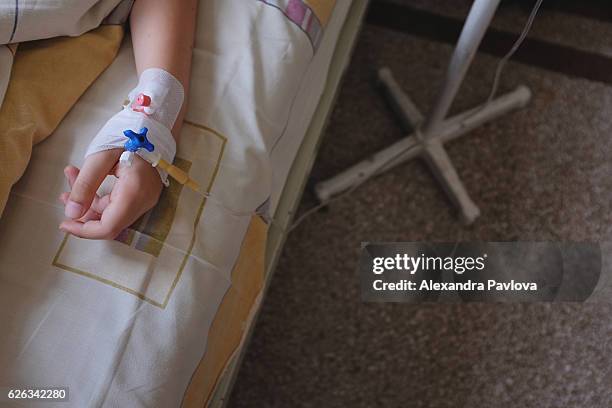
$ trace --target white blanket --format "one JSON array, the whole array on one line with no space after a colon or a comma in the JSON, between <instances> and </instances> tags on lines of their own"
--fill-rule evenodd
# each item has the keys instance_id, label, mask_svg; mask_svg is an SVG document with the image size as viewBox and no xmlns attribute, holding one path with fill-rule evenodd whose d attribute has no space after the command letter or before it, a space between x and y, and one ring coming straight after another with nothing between
<instances>
[{"instance_id":1,"label":"white blanket","mask_svg":"<svg viewBox=\"0 0 612 408\"><path fill-rule=\"evenodd\" d=\"M0 0L0 44L15 43L60 36L76 36L97 27L115 8L120 3L128 0L52 0L41 1L33 0Z\"/></svg>"}]
</instances>

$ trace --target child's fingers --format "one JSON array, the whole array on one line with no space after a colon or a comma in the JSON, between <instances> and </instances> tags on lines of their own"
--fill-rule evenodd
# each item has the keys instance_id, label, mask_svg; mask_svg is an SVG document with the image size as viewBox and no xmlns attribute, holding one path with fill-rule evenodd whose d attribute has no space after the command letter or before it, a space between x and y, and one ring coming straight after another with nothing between
<instances>
[{"instance_id":1,"label":"child's fingers","mask_svg":"<svg viewBox=\"0 0 612 408\"><path fill-rule=\"evenodd\" d=\"M68 166L64 168L64 173L71 189L79 173L79 169L76 167L72 165L68 165Z\"/></svg>"},{"instance_id":2,"label":"child's fingers","mask_svg":"<svg viewBox=\"0 0 612 408\"><path fill-rule=\"evenodd\" d=\"M77 219L83 216L92 204L98 188L106 176L116 163L121 153L121 149L112 149L93 154L87 158L82 168L78 173L72 184L72 189L69 198L66 203L65 210L65 214L68 218ZM70 179L75 172L73 168L66 168L66 176Z\"/></svg>"},{"instance_id":3,"label":"child's fingers","mask_svg":"<svg viewBox=\"0 0 612 408\"><path fill-rule=\"evenodd\" d=\"M102 213L110 201L110 194L107 194L101 197L96 195L90 207L90 209L100 214ZM70 192L62 192L58 198L61 202L65 205L69 198Z\"/></svg>"},{"instance_id":4,"label":"child's fingers","mask_svg":"<svg viewBox=\"0 0 612 408\"><path fill-rule=\"evenodd\" d=\"M145 167L138 167L137 163L130 172L119 174L118 179L113 188L112 195L112 202L110 195L92 199L91 210L102 210L99 219L86 216L79 219L66 220L60 225L60 229L82 238L91 239L113 239L123 230L132 224L146 211L153 205L160 192L150 186L152 184L161 188L156 170ZM84 170L83 168L79 173L76 168L66 168L66 174L69 182L76 173L75 188ZM151 170L151 175L146 171ZM67 199L65 195L61 198Z\"/></svg>"},{"instance_id":5,"label":"child's fingers","mask_svg":"<svg viewBox=\"0 0 612 408\"><path fill-rule=\"evenodd\" d=\"M126 184L116 183L113 192L113 201L109 200L99 220L91 220L84 222L80 222L77 220L66 220L60 224L60 229L82 238L91 239L114 239L124 229L128 227L140 217L145 210L142 206L142 198ZM103 197L101 200L108 200Z\"/></svg>"},{"instance_id":6,"label":"child's fingers","mask_svg":"<svg viewBox=\"0 0 612 408\"><path fill-rule=\"evenodd\" d=\"M107 194L101 197L96 195L92 203L90 208L85 215L78 219L78 221L85 222L89 220L96 220L100 219L102 213L110 201L110 195ZM65 205L69 198L70 192L62 192L58 198Z\"/></svg>"},{"instance_id":7,"label":"child's fingers","mask_svg":"<svg viewBox=\"0 0 612 408\"><path fill-rule=\"evenodd\" d=\"M103 213L110 202L110 194L107 194L101 197L96 196L96 197L92 203L91 208L92 209L96 212L100 214L102 214Z\"/></svg>"},{"instance_id":8,"label":"child's fingers","mask_svg":"<svg viewBox=\"0 0 612 408\"><path fill-rule=\"evenodd\" d=\"M61 230L81 238L90 239L103 239L107 240L114 239L124 229L130 226L140 215L131 212L127 206L119 205L109 205L106 210L102 214L100 219L93 219L84 221L76 220L65 220L60 225Z\"/></svg>"},{"instance_id":9,"label":"child's fingers","mask_svg":"<svg viewBox=\"0 0 612 408\"><path fill-rule=\"evenodd\" d=\"M100 220L91 220L83 223L75 220L65 220L60 225L60 229L73 235L81 238L90 239L108 239L106 240L114 239L119 233L110 227L108 223L104 223Z\"/></svg>"},{"instance_id":10,"label":"child's fingers","mask_svg":"<svg viewBox=\"0 0 612 408\"><path fill-rule=\"evenodd\" d=\"M97 193L93 200L90 208L94 211L98 213L98 217L104 210L110 201L110 196L111 195L107 194L101 197ZM80 170L75 166L70 165L63 169L68 182L71 189L78 175ZM59 198L64 204L66 204L70 195L70 192L63 192Z\"/></svg>"},{"instance_id":11,"label":"child's fingers","mask_svg":"<svg viewBox=\"0 0 612 408\"><path fill-rule=\"evenodd\" d=\"M88 209L86 213L82 217L77 220L81 222L87 222L85 221L96 219L100 219L100 213L97 212L92 209L94 205L93 206L93 202L92 205L90 209ZM71 192L64 192L59 196L59 200L63 202L64 206L68 200L70 193ZM97 199L94 199L94 204L96 200Z\"/></svg>"},{"instance_id":12,"label":"child's fingers","mask_svg":"<svg viewBox=\"0 0 612 408\"><path fill-rule=\"evenodd\" d=\"M123 206L116 205L111 205L109 194L100 199L106 201L106 206L99 217L95 219L67 220L63 221L60 225L60 229L75 236L86 239L99 239L110 240L115 238L128 224L124 225L118 224L121 219L113 214Z\"/></svg>"}]
</instances>

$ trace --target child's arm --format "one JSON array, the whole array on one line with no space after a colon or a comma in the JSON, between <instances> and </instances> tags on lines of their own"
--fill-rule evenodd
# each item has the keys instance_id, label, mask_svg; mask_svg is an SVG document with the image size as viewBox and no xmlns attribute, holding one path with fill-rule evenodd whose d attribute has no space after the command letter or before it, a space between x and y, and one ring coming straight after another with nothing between
<instances>
[{"instance_id":1,"label":"child's arm","mask_svg":"<svg viewBox=\"0 0 612 408\"><path fill-rule=\"evenodd\" d=\"M94 239L112 239L144 213L155 205L161 192L162 184L157 170L137 155L131 166L116 166L123 149L111 149L94 153L87 157L81 170L69 165L64 171L71 187L71 192L63 193L60 199L65 203L65 214L69 219L60 224L60 229L80 237ZM188 86L196 16L197 0L136 0L131 13L131 32L137 68L139 75L148 68L160 68L168 72L181 82L186 93ZM95 193L107 174L115 174L118 179L110 194L100 198ZM187 100L186 96L182 107L171 133L177 141Z\"/></svg>"},{"instance_id":2,"label":"child's arm","mask_svg":"<svg viewBox=\"0 0 612 408\"><path fill-rule=\"evenodd\" d=\"M196 19L197 0L137 0L133 7L130 21L133 45L138 74L148 68L161 68L169 72L182 83L186 94L190 75L191 61ZM174 136L177 141L187 98L185 98L182 111L172 131Z\"/></svg>"}]
</instances>

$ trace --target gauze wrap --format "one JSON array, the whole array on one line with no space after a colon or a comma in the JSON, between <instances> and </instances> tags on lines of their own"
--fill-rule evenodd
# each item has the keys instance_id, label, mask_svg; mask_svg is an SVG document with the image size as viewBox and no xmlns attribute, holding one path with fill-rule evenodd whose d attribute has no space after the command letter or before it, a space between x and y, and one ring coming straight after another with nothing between
<instances>
[{"instance_id":1,"label":"gauze wrap","mask_svg":"<svg viewBox=\"0 0 612 408\"><path fill-rule=\"evenodd\" d=\"M117 148L123 149L127 139L123 132L128 129L137 132L146 127L148 131L146 137L154 146L153 154L157 155L169 163L173 162L176 152L176 143L171 133L172 129L180 111L184 100L184 90L182 84L173 76L165 70L157 68L151 68L144 71L140 76L138 84L128 95L129 100L122 110L109 119L93 139L88 147L85 157L101 151ZM164 185L168 185L167 175L165 171L157 168ZM150 162L150 154L145 151L135 152L144 159Z\"/></svg>"}]
</instances>

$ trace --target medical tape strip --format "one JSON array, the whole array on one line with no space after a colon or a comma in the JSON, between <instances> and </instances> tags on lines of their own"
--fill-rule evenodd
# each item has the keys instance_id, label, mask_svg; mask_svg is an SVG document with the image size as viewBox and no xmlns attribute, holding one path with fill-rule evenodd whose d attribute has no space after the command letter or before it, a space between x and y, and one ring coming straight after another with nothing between
<instances>
[{"instance_id":1,"label":"medical tape strip","mask_svg":"<svg viewBox=\"0 0 612 408\"><path fill-rule=\"evenodd\" d=\"M84 157L102 151L117 148L123 149L127 139L124 133L125 129L137 132L144 128L148 129L146 137L154 146L153 156L160 157L169 163L173 162L176 152L176 143L171 131L178 116L184 100L184 92L182 84L171 74L159 68L151 68L144 71L140 76L138 85L128 95L129 101L122 110L108 120L91 142ZM151 154L142 149L135 153L151 163ZM164 185L168 186L167 173L157 168Z\"/></svg>"}]
</instances>

